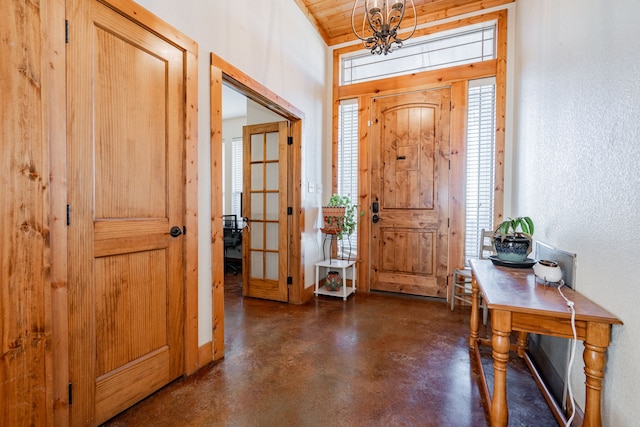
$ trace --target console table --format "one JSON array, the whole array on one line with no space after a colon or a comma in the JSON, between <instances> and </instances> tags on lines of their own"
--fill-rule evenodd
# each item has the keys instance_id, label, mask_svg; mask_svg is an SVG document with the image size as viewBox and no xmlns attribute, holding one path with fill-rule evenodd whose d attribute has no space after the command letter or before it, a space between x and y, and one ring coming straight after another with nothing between
<instances>
[{"instance_id":1,"label":"console table","mask_svg":"<svg viewBox=\"0 0 640 427\"><path fill-rule=\"evenodd\" d=\"M571 311L555 286L537 283L532 269L518 269L494 266L490 260L472 260L472 305L469 346L475 351L476 359L480 360L479 344L489 344L492 349L494 376L493 395L490 399L484 375L482 379L484 386L483 392L490 406L490 426L508 426L508 412L506 388L506 378L508 355L511 348L510 337L512 331L519 331L517 348L519 356L524 357L527 332L573 339L571 324ZM616 316L570 288L563 287L562 291L567 298L574 302L577 339L584 341L585 348L583 355L586 378L586 401L584 413L584 426L601 426L601 392L606 360L605 352L610 342L611 326L623 324ZM480 316L478 300L480 292L491 314L492 341L478 339Z\"/></svg>"}]
</instances>

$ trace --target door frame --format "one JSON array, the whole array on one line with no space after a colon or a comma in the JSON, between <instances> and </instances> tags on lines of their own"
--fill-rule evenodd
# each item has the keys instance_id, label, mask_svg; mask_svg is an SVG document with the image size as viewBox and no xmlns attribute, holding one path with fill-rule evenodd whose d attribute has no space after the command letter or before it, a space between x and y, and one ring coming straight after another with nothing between
<instances>
[{"instance_id":1,"label":"door frame","mask_svg":"<svg viewBox=\"0 0 640 427\"><path fill-rule=\"evenodd\" d=\"M137 23L176 46L183 51L185 67L185 111L184 126L185 150L184 154L185 182L185 225L190 232L185 235L184 256L184 374L188 375L195 372L203 363L198 357L198 291L197 240L198 234L197 211L197 157L198 137L197 133L198 77L198 44L194 41L131 0L54 0L51 15L68 19L70 15L86 13L86 5L91 1L99 1L129 19ZM51 302L52 319L53 367L51 375L52 379L53 425L68 425L70 418L69 391L69 332L68 317L70 313L68 306L67 243L68 231L65 223L68 187L66 154L67 148L66 94L68 83L58 74L58 84L54 89L62 107L50 117L59 117L55 122L66 123L52 128L51 151L54 155L51 162L51 216L55 219L51 239L52 253L51 268L53 275ZM68 61L64 41L64 32L54 32L61 46L51 63L58 63L63 76Z\"/></svg>"},{"instance_id":2,"label":"door frame","mask_svg":"<svg viewBox=\"0 0 640 427\"><path fill-rule=\"evenodd\" d=\"M358 275L359 291L370 292L370 246L371 212L369 123L371 119L370 106L371 98L413 91L451 87L451 107L450 126L451 130L449 198L450 223L449 232L448 278L450 282L455 268L464 264L466 139L467 89L469 80L491 77L496 77L496 163L494 201L494 223L500 223L503 217L504 191L504 166L506 113L507 26L509 10L506 8L424 28L420 35L430 34L479 22L497 20L496 59L422 72L407 76L394 77L341 86L339 81L341 56L360 49L361 45L352 45L335 49L333 53L333 96L332 165L337 165L338 109L341 100L357 99L359 107L358 118L359 151L358 166L360 179L358 185L358 203L366 213L358 221ZM334 166L332 177L333 192L337 187L337 170Z\"/></svg>"},{"instance_id":3,"label":"door frame","mask_svg":"<svg viewBox=\"0 0 640 427\"><path fill-rule=\"evenodd\" d=\"M213 361L224 357L224 260L222 210L220 200L222 200L222 156L223 152L222 129L222 86L223 82L257 103L278 114L290 122L289 135L293 139L289 167L291 173L288 185L288 202L293 211L289 223L289 251L288 255L289 273L292 283L289 287L289 303L302 304L305 300L304 278L301 251L302 225L301 194L301 149L303 112L267 88L215 54L211 52L210 67L210 105L211 137L210 141L211 155L211 218L212 270L212 292L213 310L212 314L213 334Z\"/></svg>"}]
</instances>

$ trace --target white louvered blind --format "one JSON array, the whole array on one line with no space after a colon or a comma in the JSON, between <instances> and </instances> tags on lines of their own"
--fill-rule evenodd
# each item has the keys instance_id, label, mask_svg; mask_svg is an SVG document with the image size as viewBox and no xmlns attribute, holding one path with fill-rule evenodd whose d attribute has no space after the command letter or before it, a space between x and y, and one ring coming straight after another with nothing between
<instances>
[{"instance_id":1,"label":"white louvered blind","mask_svg":"<svg viewBox=\"0 0 640 427\"><path fill-rule=\"evenodd\" d=\"M483 79L470 82L468 94L467 156L466 197L466 217L465 258L478 257L479 235L481 229L493 230L495 166L495 79Z\"/></svg>"},{"instance_id":2,"label":"white louvered blind","mask_svg":"<svg viewBox=\"0 0 640 427\"><path fill-rule=\"evenodd\" d=\"M241 210L241 199L243 188L243 143L242 138L234 138L232 142L232 183L231 214L235 214L240 219L242 215Z\"/></svg>"},{"instance_id":3,"label":"white louvered blind","mask_svg":"<svg viewBox=\"0 0 640 427\"><path fill-rule=\"evenodd\" d=\"M349 197L353 203L358 203L358 108L357 99L341 101L339 106L338 129L338 164L337 191L340 195ZM357 231L350 236L347 242L343 240L339 246L339 256L347 258L350 252L351 259L357 254Z\"/></svg>"}]
</instances>

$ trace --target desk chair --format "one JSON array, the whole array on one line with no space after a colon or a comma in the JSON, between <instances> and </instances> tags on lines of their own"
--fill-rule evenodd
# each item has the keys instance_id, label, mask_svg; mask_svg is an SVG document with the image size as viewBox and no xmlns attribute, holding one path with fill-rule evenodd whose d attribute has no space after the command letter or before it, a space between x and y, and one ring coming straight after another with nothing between
<instances>
[{"instance_id":1,"label":"desk chair","mask_svg":"<svg viewBox=\"0 0 640 427\"><path fill-rule=\"evenodd\" d=\"M236 215L222 215L223 225L223 229L224 255L225 259L224 264L225 268L225 272L230 271L235 275L239 272L241 268L227 256L227 250L240 246L242 241L242 232L240 228L238 228Z\"/></svg>"},{"instance_id":2,"label":"desk chair","mask_svg":"<svg viewBox=\"0 0 640 427\"><path fill-rule=\"evenodd\" d=\"M472 304L471 291L471 286L472 274L470 268L455 268L453 275L453 283L451 287L450 307L453 312L456 299L467 304ZM488 256L495 253L493 245L493 232L482 229L480 233L480 241L478 251L478 259L487 259ZM488 309L482 298L479 298L480 306L483 311L483 324L487 324L488 313Z\"/></svg>"}]
</instances>

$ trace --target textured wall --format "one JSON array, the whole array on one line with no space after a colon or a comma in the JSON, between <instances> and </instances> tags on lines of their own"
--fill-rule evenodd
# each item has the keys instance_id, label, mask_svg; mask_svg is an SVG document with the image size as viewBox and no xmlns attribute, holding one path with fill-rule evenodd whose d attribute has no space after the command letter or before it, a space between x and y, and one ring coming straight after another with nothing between
<instances>
[{"instance_id":1,"label":"textured wall","mask_svg":"<svg viewBox=\"0 0 640 427\"><path fill-rule=\"evenodd\" d=\"M518 0L517 4L514 139L514 154L512 206L506 208L507 215L530 215L536 222L536 238L577 254L577 289L621 318L626 325L614 328L605 380L603 420L606 426L634 426L640 417L637 401L640 392L640 350L638 337L640 332L640 265L637 261L638 251L635 241L640 231L640 222L635 215L639 211L640 163L640 4L637 0L559 0ZM572 380L580 407L584 407L584 379L580 348L577 366L573 368Z\"/></svg>"}]
</instances>

